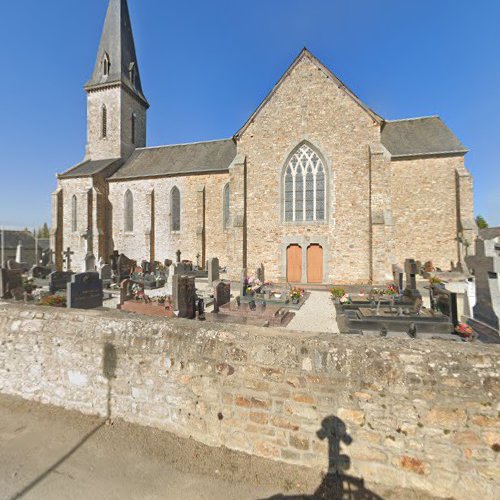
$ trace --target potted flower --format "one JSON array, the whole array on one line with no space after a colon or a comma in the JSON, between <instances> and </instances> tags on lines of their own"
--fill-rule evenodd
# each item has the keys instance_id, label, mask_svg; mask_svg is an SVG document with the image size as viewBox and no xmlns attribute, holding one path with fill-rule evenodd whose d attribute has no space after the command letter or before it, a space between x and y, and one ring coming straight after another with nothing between
<instances>
[{"instance_id":1,"label":"potted flower","mask_svg":"<svg viewBox=\"0 0 500 500\"><path fill-rule=\"evenodd\" d=\"M291 298L293 304L298 304L300 300L304 295L304 290L302 289L296 288L292 288L291 292L290 293L290 300Z\"/></svg>"},{"instance_id":2,"label":"potted flower","mask_svg":"<svg viewBox=\"0 0 500 500\"><path fill-rule=\"evenodd\" d=\"M338 301L346 295L346 292L344 288L338 287L332 287L330 291L332 299L332 300L337 301Z\"/></svg>"},{"instance_id":3,"label":"potted flower","mask_svg":"<svg viewBox=\"0 0 500 500\"><path fill-rule=\"evenodd\" d=\"M465 341L472 341L474 337L474 332L473 330L468 324L464 323L459 323L455 328L455 332Z\"/></svg>"},{"instance_id":4,"label":"potted flower","mask_svg":"<svg viewBox=\"0 0 500 500\"><path fill-rule=\"evenodd\" d=\"M339 300L340 304L349 304L351 303L351 299L349 294L345 293Z\"/></svg>"}]
</instances>

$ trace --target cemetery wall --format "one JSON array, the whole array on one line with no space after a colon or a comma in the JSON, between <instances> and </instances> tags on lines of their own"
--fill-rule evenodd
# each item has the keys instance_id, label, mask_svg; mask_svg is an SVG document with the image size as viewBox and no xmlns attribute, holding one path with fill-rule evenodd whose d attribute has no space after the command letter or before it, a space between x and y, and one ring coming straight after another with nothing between
<instances>
[{"instance_id":1,"label":"cemetery wall","mask_svg":"<svg viewBox=\"0 0 500 500\"><path fill-rule=\"evenodd\" d=\"M304 243L321 241L328 256L329 282L367 283L370 277L369 202L369 145L380 142L380 128L358 104L333 82L330 77L305 56L300 63L295 66L239 139L238 152L247 156L247 200L248 269L253 270L263 262L266 266L266 278L274 280L284 275L285 254L287 243ZM282 222L282 174L290 154L305 139L322 154L330 172L327 222L303 225Z\"/></svg>"},{"instance_id":2,"label":"cemetery wall","mask_svg":"<svg viewBox=\"0 0 500 500\"><path fill-rule=\"evenodd\" d=\"M422 262L432 261L434 265L444 270L450 269L450 261L457 263L458 257L457 230L458 224L456 182L456 170L463 167L463 158L451 157L392 161L392 205L395 224L394 239L395 237L394 254L395 262L401 264L410 256ZM472 212L469 219L473 219Z\"/></svg>"},{"instance_id":3,"label":"cemetery wall","mask_svg":"<svg viewBox=\"0 0 500 500\"><path fill-rule=\"evenodd\" d=\"M159 261L170 259L175 262L177 249L182 251L182 260L191 260L196 264L196 255L201 252L197 231L202 225L202 221L198 215L198 190L205 187L205 212L206 258L219 257L223 267L228 265L226 259L230 252L230 234L223 229L222 219L223 201L223 189L229 178L229 173L134 180L125 182L119 181L109 183L109 196L112 209L112 238L115 249L131 258L140 262L144 259L149 260L149 238L147 233L152 227L151 209L148 198L154 191L155 247L155 259ZM179 189L181 197L181 229L178 233L171 231L171 191L175 185ZM130 233L124 232L124 195L129 188L134 196L134 231Z\"/></svg>"},{"instance_id":4,"label":"cemetery wall","mask_svg":"<svg viewBox=\"0 0 500 500\"><path fill-rule=\"evenodd\" d=\"M389 485L420 488L438 496L452 496L458 499L493 498L500 485L498 454L500 443L500 421L498 417L500 349L493 345L458 344L404 339L373 339L345 336L302 334L252 327L176 320L169 321L93 311L83 312L0 304L0 391L90 414L106 415L108 387L110 391L112 417L163 429L216 446L221 445L267 458L316 467L327 467L329 447L322 432L330 425L344 422L346 430L339 452L351 462L346 474ZM330 448L334 461L337 442L332 438Z\"/></svg>"}]
</instances>

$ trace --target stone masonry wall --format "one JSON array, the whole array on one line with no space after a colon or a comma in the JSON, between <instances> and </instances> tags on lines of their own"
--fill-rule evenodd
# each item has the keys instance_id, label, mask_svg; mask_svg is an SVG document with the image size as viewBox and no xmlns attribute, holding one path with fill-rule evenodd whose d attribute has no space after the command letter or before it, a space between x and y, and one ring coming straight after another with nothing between
<instances>
[{"instance_id":1,"label":"stone masonry wall","mask_svg":"<svg viewBox=\"0 0 500 500\"><path fill-rule=\"evenodd\" d=\"M391 162L392 170L392 187L393 199L392 203L395 226L395 242L394 255L396 263L403 264L406 258L411 257L423 262L431 260L435 266L448 270L452 260L456 265L458 258L456 182L456 169L463 165L463 158L446 157L444 158L420 159Z\"/></svg>"},{"instance_id":2,"label":"stone masonry wall","mask_svg":"<svg viewBox=\"0 0 500 500\"><path fill-rule=\"evenodd\" d=\"M326 73L305 54L242 135L238 144L238 152L247 157L247 173L248 269L253 270L263 262L266 266L266 277L272 280L283 277L286 247L282 241L295 238L298 244L303 238L325 240L323 251L328 253L328 278L330 282L368 282L370 278L369 198L369 144L380 142L380 128L366 112L332 81ZM294 224L282 222L282 174L288 157L306 139L323 156L330 173L328 195L328 218L326 223Z\"/></svg>"},{"instance_id":3,"label":"stone masonry wall","mask_svg":"<svg viewBox=\"0 0 500 500\"><path fill-rule=\"evenodd\" d=\"M155 222L155 259L161 261L168 259L175 260L177 249L181 250L183 259L191 260L196 264L196 254L200 251L197 238L197 229L200 223L198 219L197 202L198 190L205 187L206 258L218 257L222 266L228 265L230 233L223 228L223 188L229 180L229 174L204 175L162 178L109 182L109 196L112 214L112 224L113 230L111 248L124 253L130 258L139 260L149 259L148 240L146 232L151 226L151 211L148 207L147 196L154 190ZM181 231L171 232L171 192L174 186L179 187L181 198ZM124 231L124 195L129 188L134 196L134 230L131 234Z\"/></svg>"},{"instance_id":4,"label":"stone masonry wall","mask_svg":"<svg viewBox=\"0 0 500 500\"><path fill-rule=\"evenodd\" d=\"M106 416L108 383L103 373L103 352L111 352L117 364L107 363L105 372L110 378L111 416L139 424L157 427L216 446L222 445L263 457L316 467L327 467L329 444L322 439L322 422L344 421L350 438L341 443L340 453L351 458L347 474L387 485L420 488L436 496L452 496L458 499L493 498L500 486L499 351L498 346L323 335L285 332L253 327L197 323L183 320L162 321L110 312L81 312L5 304L0 304L0 392L88 413Z\"/></svg>"}]
</instances>

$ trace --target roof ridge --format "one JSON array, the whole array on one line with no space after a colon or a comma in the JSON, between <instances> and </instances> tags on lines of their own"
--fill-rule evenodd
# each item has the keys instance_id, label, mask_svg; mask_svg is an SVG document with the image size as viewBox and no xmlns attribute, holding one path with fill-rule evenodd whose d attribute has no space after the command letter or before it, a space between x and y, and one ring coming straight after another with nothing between
<instances>
[{"instance_id":1,"label":"roof ridge","mask_svg":"<svg viewBox=\"0 0 500 500\"><path fill-rule=\"evenodd\" d=\"M436 115L430 115L415 117L411 118L407 118L391 120L385 120L386 123L390 123L406 121L410 121L422 119L437 118L441 118L440 115Z\"/></svg>"},{"instance_id":2,"label":"roof ridge","mask_svg":"<svg viewBox=\"0 0 500 500\"><path fill-rule=\"evenodd\" d=\"M198 141L183 143L169 144L165 145L153 146L138 148L137 147L135 151L141 151L155 149L160 149L164 148L182 146L186 146L200 144L206 144L218 142L229 141L234 141L233 137L228 137L230 138L219 139L204 141Z\"/></svg>"}]
</instances>

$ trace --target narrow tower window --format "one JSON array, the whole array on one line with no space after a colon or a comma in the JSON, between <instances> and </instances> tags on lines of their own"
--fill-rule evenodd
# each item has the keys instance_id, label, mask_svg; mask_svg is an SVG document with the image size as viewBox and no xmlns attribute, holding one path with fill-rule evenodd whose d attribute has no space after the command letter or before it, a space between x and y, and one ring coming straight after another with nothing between
<instances>
[{"instance_id":1,"label":"narrow tower window","mask_svg":"<svg viewBox=\"0 0 500 500\"><path fill-rule=\"evenodd\" d=\"M125 194L124 201L124 228L125 232L133 232L134 220L134 204L132 192L128 189Z\"/></svg>"},{"instance_id":2,"label":"narrow tower window","mask_svg":"<svg viewBox=\"0 0 500 500\"><path fill-rule=\"evenodd\" d=\"M132 113L131 118L131 138L132 144L135 144L136 140L136 114L134 113Z\"/></svg>"},{"instance_id":3,"label":"narrow tower window","mask_svg":"<svg viewBox=\"0 0 500 500\"><path fill-rule=\"evenodd\" d=\"M72 232L76 232L77 230L77 199L76 195L73 195L72 199L71 212L71 228Z\"/></svg>"},{"instance_id":4,"label":"narrow tower window","mask_svg":"<svg viewBox=\"0 0 500 500\"><path fill-rule=\"evenodd\" d=\"M103 67L103 75L105 76L109 76L110 70L110 65L111 67L109 56L107 53L105 53L103 59L102 63Z\"/></svg>"},{"instance_id":5,"label":"narrow tower window","mask_svg":"<svg viewBox=\"0 0 500 500\"><path fill-rule=\"evenodd\" d=\"M228 229L230 217L230 188L229 183L225 185L223 193L223 226L224 230Z\"/></svg>"},{"instance_id":6,"label":"narrow tower window","mask_svg":"<svg viewBox=\"0 0 500 500\"><path fill-rule=\"evenodd\" d=\"M129 66L129 78L133 86L134 85L135 87L136 79L136 66L134 62L131 62Z\"/></svg>"},{"instance_id":7,"label":"narrow tower window","mask_svg":"<svg viewBox=\"0 0 500 500\"><path fill-rule=\"evenodd\" d=\"M171 192L171 231L180 231L181 225L181 207L180 192L178 188L174 187Z\"/></svg>"},{"instance_id":8,"label":"narrow tower window","mask_svg":"<svg viewBox=\"0 0 500 500\"><path fill-rule=\"evenodd\" d=\"M102 130L101 132L102 138L106 138L107 136L107 109L105 105L103 105L102 110Z\"/></svg>"}]
</instances>

